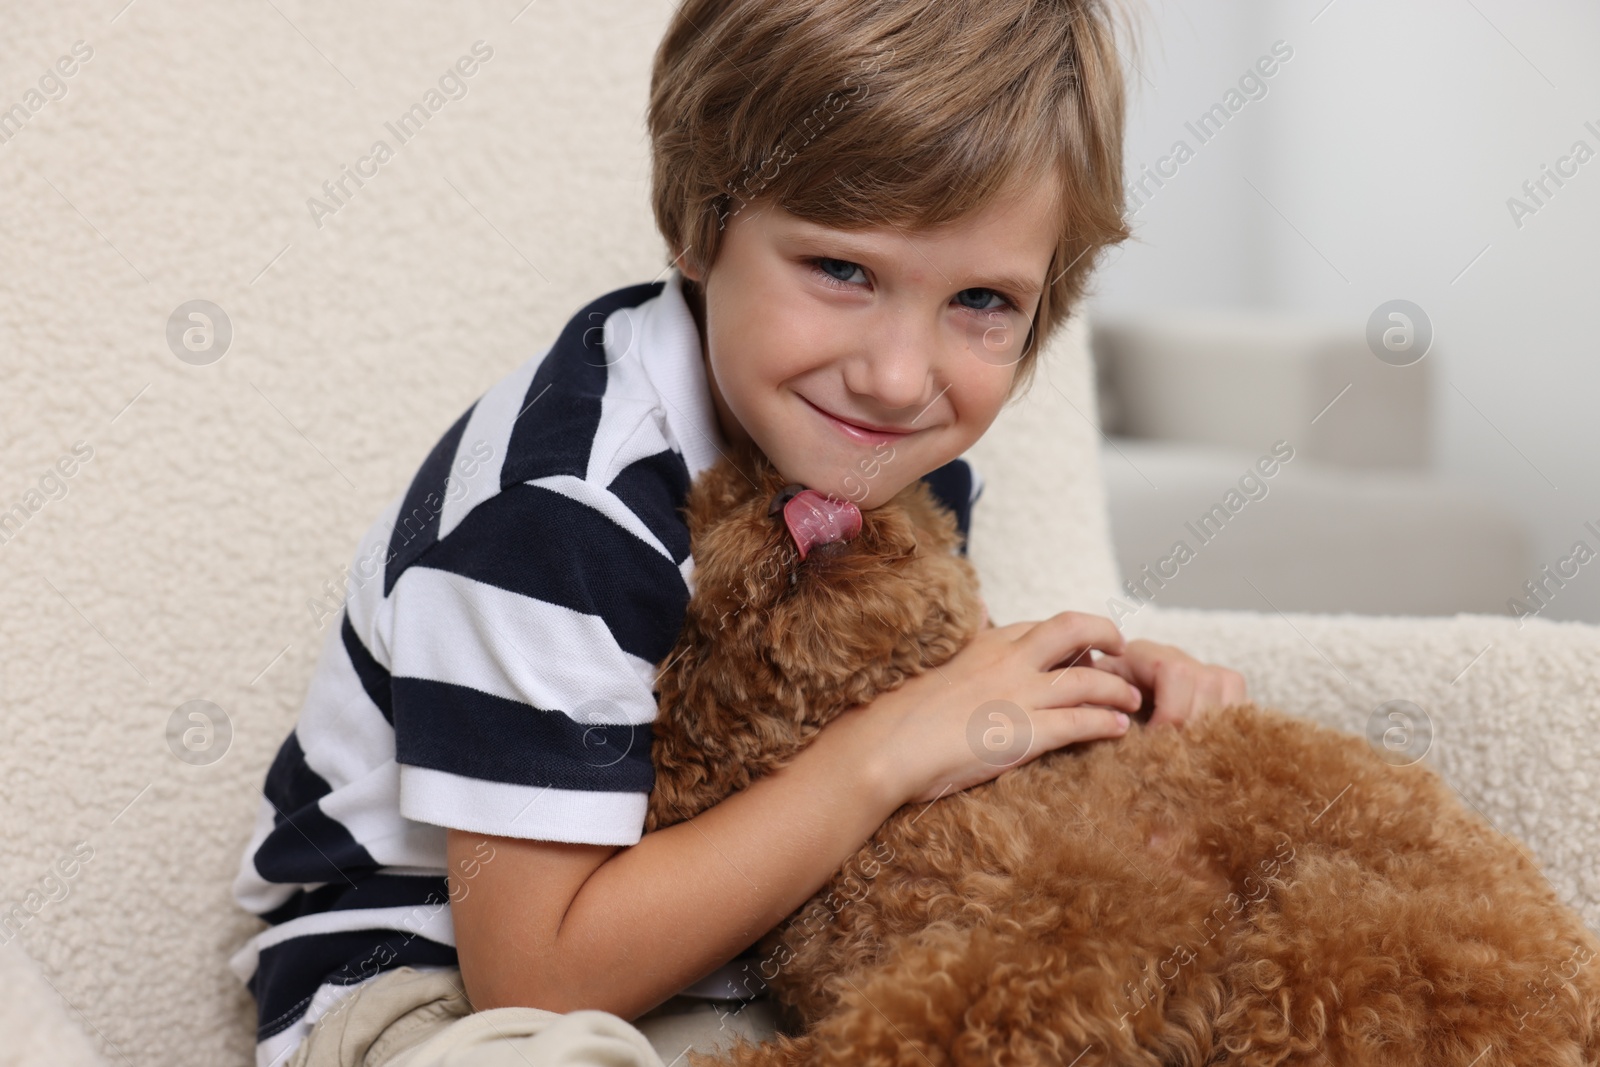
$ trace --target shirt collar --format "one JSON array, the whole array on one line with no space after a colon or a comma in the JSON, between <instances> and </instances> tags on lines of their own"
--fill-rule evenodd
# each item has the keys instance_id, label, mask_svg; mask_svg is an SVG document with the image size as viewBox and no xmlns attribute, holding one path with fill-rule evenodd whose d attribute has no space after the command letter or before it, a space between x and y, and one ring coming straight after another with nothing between
<instances>
[{"instance_id":1,"label":"shirt collar","mask_svg":"<svg viewBox=\"0 0 1600 1067\"><path fill-rule=\"evenodd\" d=\"M666 417L683 452L691 481L703 470L713 464L729 447L717 422L698 328L683 291L684 276L674 265L660 294L642 306L641 355L646 372L664 402Z\"/></svg>"}]
</instances>

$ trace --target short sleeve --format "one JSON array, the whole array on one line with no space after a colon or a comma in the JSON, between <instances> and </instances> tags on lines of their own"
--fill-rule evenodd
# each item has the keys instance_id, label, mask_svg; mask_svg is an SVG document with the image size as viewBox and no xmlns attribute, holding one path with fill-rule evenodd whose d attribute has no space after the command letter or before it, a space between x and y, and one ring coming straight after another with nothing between
<instances>
[{"instance_id":1,"label":"short sleeve","mask_svg":"<svg viewBox=\"0 0 1600 1067\"><path fill-rule=\"evenodd\" d=\"M656 707L655 668L676 643L689 599L681 566L615 494L581 479L562 477L510 485L479 505L399 576L391 593L390 643L393 713L401 814L409 819L493 835L627 846L640 840L653 778L650 753Z\"/></svg>"}]
</instances>

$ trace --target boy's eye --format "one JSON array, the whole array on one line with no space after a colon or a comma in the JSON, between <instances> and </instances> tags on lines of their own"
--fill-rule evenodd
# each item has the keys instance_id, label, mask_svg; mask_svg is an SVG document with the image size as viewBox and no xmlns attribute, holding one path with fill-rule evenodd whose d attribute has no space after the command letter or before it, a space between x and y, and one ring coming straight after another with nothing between
<instances>
[{"instance_id":1,"label":"boy's eye","mask_svg":"<svg viewBox=\"0 0 1600 1067\"><path fill-rule=\"evenodd\" d=\"M833 281L844 282L850 280L850 276L861 269L858 265L846 261L824 257L817 257L811 261L827 278Z\"/></svg>"},{"instance_id":2,"label":"boy's eye","mask_svg":"<svg viewBox=\"0 0 1600 1067\"><path fill-rule=\"evenodd\" d=\"M954 296L962 307L967 307L975 312L993 312L1006 306L1006 299L1001 296L993 290L962 290ZM996 304L990 304L989 300L990 296L1000 302ZM977 304L968 304L968 299L973 299Z\"/></svg>"},{"instance_id":3,"label":"boy's eye","mask_svg":"<svg viewBox=\"0 0 1600 1067\"><path fill-rule=\"evenodd\" d=\"M996 290L980 287L964 289L957 296L957 301L967 310L978 312L990 312L1005 309L1015 309L1015 303ZM850 283L853 275L862 270L859 265L848 261L826 257L812 257L809 262L825 283L833 287L843 289L852 287ZM961 299L972 294L978 294L978 298L983 304L987 303L984 294L994 297L1000 303L990 306L974 306Z\"/></svg>"}]
</instances>

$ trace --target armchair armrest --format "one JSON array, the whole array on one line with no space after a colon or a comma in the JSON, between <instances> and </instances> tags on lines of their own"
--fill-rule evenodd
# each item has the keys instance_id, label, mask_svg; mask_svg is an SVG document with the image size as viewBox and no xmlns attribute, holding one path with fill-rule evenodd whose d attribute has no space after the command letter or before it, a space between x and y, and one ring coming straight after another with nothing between
<instances>
[{"instance_id":1,"label":"armchair armrest","mask_svg":"<svg viewBox=\"0 0 1600 1067\"><path fill-rule=\"evenodd\" d=\"M50 1064L54 1067L107 1067L107 1061L95 1048L82 1028L82 1023L69 1012L67 1001L18 941L0 948L0 1034L4 1035L5 1047L12 1050L3 1059L8 1064Z\"/></svg>"},{"instance_id":2,"label":"armchair armrest","mask_svg":"<svg viewBox=\"0 0 1600 1067\"><path fill-rule=\"evenodd\" d=\"M1252 701L1348 732L1378 738L1392 727L1389 757L1407 762L1419 756L1495 827L1518 841L1543 870L1559 897L1575 909L1590 928L1600 933L1600 691L1600 626L1525 619L1475 614L1435 617L1286 614L1146 607L1124 620L1124 635L1174 645L1201 660L1238 670L1246 677ZM1402 726L1380 707L1394 700L1410 701L1422 710L1421 722Z\"/></svg>"}]
</instances>

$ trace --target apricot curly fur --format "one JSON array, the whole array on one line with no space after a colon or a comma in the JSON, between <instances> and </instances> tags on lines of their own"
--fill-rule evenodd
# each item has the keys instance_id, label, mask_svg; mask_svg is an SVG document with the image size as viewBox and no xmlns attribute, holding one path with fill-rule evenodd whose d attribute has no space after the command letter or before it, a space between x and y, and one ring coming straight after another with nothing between
<instances>
[{"instance_id":1,"label":"apricot curly fur","mask_svg":"<svg viewBox=\"0 0 1600 1067\"><path fill-rule=\"evenodd\" d=\"M1468 810L1429 766L1386 763L1365 740L1248 702L1209 712L1179 727L1136 725L1125 737L1066 746L932 804L902 806L812 900L763 938L753 993L767 985L784 1010L784 1031L760 1045L741 1038L720 1056L691 1053L690 1067L943 1067L947 1065L1175 1067L1597 1065L1600 1053L1600 940L1558 899L1523 847ZM784 481L759 452L744 445L696 478L685 505L696 569L682 638L657 670L660 710L651 747L656 776L645 829L652 830L692 817L792 759L832 717L949 660L975 633L983 616L976 573L957 549L956 521L920 480L867 513L858 537L799 558L769 503Z\"/></svg>"}]
</instances>

